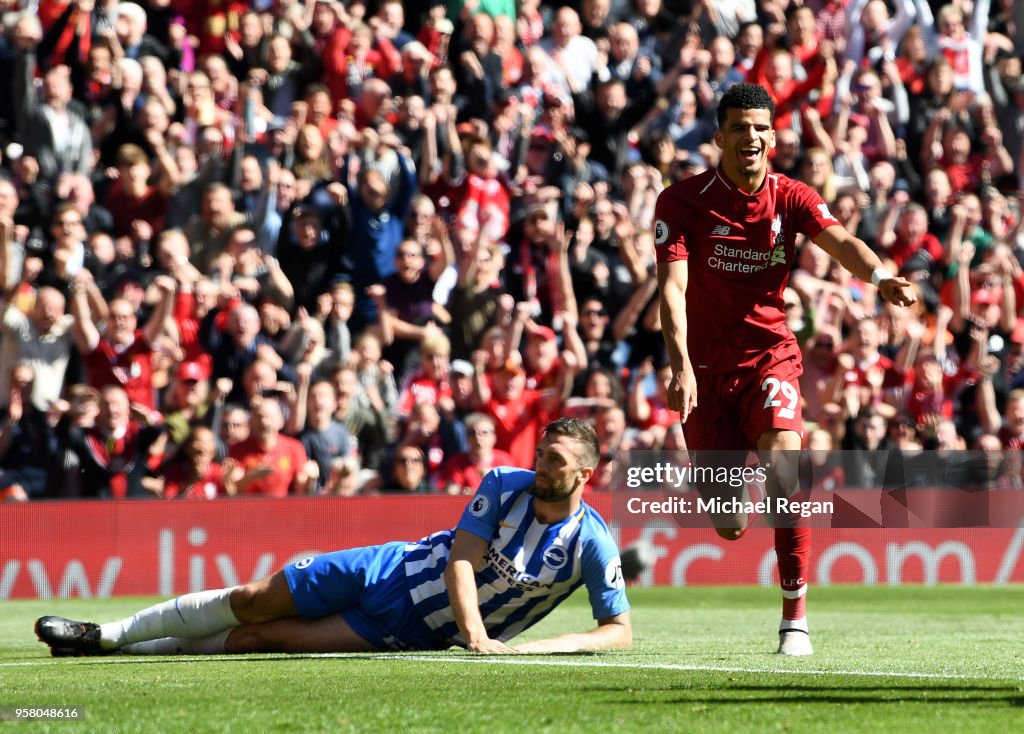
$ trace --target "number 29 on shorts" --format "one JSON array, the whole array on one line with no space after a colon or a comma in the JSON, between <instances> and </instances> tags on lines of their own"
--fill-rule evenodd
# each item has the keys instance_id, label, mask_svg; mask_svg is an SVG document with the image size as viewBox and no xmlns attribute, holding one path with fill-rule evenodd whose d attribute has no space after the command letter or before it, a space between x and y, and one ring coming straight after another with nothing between
<instances>
[{"instance_id":1,"label":"number 29 on shorts","mask_svg":"<svg viewBox=\"0 0 1024 734\"><path fill-rule=\"evenodd\" d=\"M766 377L761 384L761 390L767 394L763 407L767 409L777 409L777 414L780 418L791 419L795 417L795 413L799 400L799 392L791 382L782 380L775 377Z\"/></svg>"}]
</instances>

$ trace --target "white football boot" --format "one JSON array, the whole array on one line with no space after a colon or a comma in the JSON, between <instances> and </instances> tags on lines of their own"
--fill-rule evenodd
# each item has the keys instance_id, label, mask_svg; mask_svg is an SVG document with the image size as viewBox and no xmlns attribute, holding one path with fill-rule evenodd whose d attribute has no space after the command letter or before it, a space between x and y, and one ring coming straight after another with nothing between
<instances>
[{"instance_id":1,"label":"white football boot","mask_svg":"<svg viewBox=\"0 0 1024 734\"><path fill-rule=\"evenodd\" d=\"M814 654L807 627L806 618L799 620L782 620L779 631L779 646L776 654L791 656L809 656Z\"/></svg>"}]
</instances>

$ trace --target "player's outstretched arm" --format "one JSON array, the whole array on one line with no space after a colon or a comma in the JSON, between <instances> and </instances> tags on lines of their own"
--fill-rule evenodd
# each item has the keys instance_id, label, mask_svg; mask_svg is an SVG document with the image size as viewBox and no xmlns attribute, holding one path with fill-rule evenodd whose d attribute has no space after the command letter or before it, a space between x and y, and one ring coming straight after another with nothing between
<instances>
[{"instance_id":1,"label":"player's outstretched arm","mask_svg":"<svg viewBox=\"0 0 1024 734\"><path fill-rule=\"evenodd\" d=\"M878 256L860 239L852 235L841 225L832 225L822 230L812 241L820 247L854 275L863 282L871 282L879 288L880 295L888 302L901 306L909 306L916 302L917 296L912 284L904 278L894 276L884 269Z\"/></svg>"},{"instance_id":2,"label":"player's outstretched arm","mask_svg":"<svg viewBox=\"0 0 1024 734\"><path fill-rule=\"evenodd\" d=\"M445 580L450 602L457 625L465 640L467 649L471 651L490 654L510 653L517 652L499 640L490 639L479 610L479 600L475 577L475 569L481 566L490 541L461 529L456 532L445 573Z\"/></svg>"},{"instance_id":3,"label":"player's outstretched arm","mask_svg":"<svg viewBox=\"0 0 1024 734\"><path fill-rule=\"evenodd\" d=\"M568 633L553 638L543 639L515 646L516 651L526 653L572 653L603 650L624 649L630 648L632 644L632 631L629 611L608 618L600 619L596 628L584 633Z\"/></svg>"},{"instance_id":4,"label":"player's outstretched arm","mask_svg":"<svg viewBox=\"0 0 1024 734\"><path fill-rule=\"evenodd\" d=\"M688 354L687 343L686 292L688 278L688 263L684 259L670 262L657 264L657 273L660 296L660 310L662 329L668 352L672 371L672 376L667 392L668 408L680 412L682 423L697 405L697 392L695 378Z\"/></svg>"}]
</instances>

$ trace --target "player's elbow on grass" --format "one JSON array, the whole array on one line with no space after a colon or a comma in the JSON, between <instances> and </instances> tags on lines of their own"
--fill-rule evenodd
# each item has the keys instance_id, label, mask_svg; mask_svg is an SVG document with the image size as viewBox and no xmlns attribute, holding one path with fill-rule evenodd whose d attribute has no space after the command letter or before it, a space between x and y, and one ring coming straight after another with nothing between
<instances>
[{"instance_id":1,"label":"player's elbow on grass","mask_svg":"<svg viewBox=\"0 0 1024 734\"><path fill-rule=\"evenodd\" d=\"M633 635L630 614L626 612L608 620L600 620L598 630L607 629L606 634L610 635L610 642L609 646L603 649L631 649L633 642Z\"/></svg>"},{"instance_id":2,"label":"player's elbow on grass","mask_svg":"<svg viewBox=\"0 0 1024 734\"><path fill-rule=\"evenodd\" d=\"M581 652L605 650L618 650L631 648L633 641L632 626L629 611L611 617L598 620L598 627L585 634L579 635L577 651Z\"/></svg>"},{"instance_id":3,"label":"player's elbow on grass","mask_svg":"<svg viewBox=\"0 0 1024 734\"><path fill-rule=\"evenodd\" d=\"M583 633L570 633L551 638L515 645L515 650L522 653L545 654L569 654L599 651L628 649L632 647L632 626L627 612L611 618L599 620L597 628Z\"/></svg>"}]
</instances>

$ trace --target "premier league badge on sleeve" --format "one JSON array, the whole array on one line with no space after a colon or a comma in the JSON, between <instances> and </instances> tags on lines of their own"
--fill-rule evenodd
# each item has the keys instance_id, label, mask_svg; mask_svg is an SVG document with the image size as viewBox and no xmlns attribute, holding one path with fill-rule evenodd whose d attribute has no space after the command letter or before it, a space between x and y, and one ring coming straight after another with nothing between
<instances>
[{"instance_id":1,"label":"premier league badge on sleeve","mask_svg":"<svg viewBox=\"0 0 1024 734\"><path fill-rule=\"evenodd\" d=\"M475 517L481 517L489 510L489 501L487 497L483 495L478 495L471 503L469 507L469 513Z\"/></svg>"},{"instance_id":2,"label":"premier league badge on sleeve","mask_svg":"<svg viewBox=\"0 0 1024 734\"><path fill-rule=\"evenodd\" d=\"M669 233L669 227L664 221L659 219L655 223L654 231L655 235L654 241L657 246L663 244L668 241Z\"/></svg>"}]
</instances>

